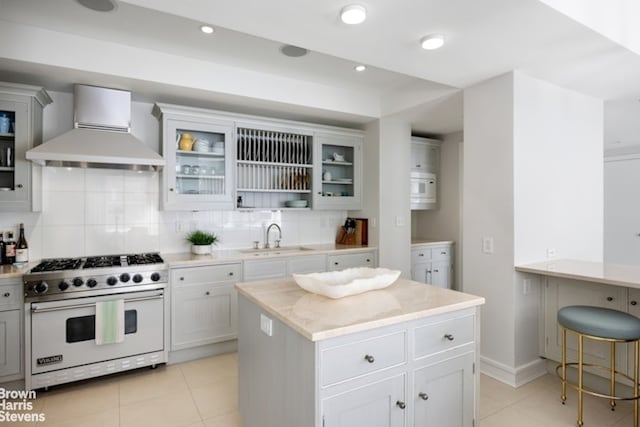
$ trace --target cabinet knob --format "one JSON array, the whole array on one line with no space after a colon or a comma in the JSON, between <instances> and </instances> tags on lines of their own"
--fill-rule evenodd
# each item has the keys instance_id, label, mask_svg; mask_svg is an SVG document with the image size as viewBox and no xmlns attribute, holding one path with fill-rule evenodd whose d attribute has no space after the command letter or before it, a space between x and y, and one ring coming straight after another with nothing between
<instances>
[{"instance_id":1,"label":"cabinet knob","mask_svg":"<svg viewBox=\"0 0 640 427\"><path fill-rule=\"evenodd\" d=\"M630 305L635 306L637 305L637 301L633 300L630 302Z\"/></svg>"},{"instance_id":2,"label":"cabinet knob","mask_svg":"<svg viewBox=\"0 0 640 427\"><path fill-rule=\"evenodd\" d=\"M399 408L404 410L406 407L406 406L405 402L398 400L396 403L396 404Z\"/></svg>"},{"instance_id":3,"label":"cabinet knob","mask_svg":"<svg viewBox=\"0 0 640 427\"><path fill-rule=\"evenodd\" d=\"M417 256L424 257L424 254L423 253L419 253L419 255Z\"/></svg>"},{"instance_id":4,"label":"cabinet knob","mask_svg":"<svg viewBox=\"0 0 640 427\"><path fill-rule=\"evenodd\" d=\"M229 272L228 274L229 276L233 276L234 274L234 272Z\"/></svg>"},{"instance_id":5,"label":"cabinet knob","mask_svg":"<svg viewBox=\"0 0 640 427\"><path fill-rule=\"evenodd\" d=\"M16 187L19 188L23 188L23 185L21 184L17 184Z\"/></svg>"},{"instance_id":6,"label":"cabinet knob","mask_svg":"<svg viewBox=\"0 0 640 427\"><path fill-rule=\"evenodd\" d=\"M372 261L370 259L366 259L367 264L368 263Z\"/></svg>"},{"instance_id":7,"label":"cabinet knob","mask_svg":"<svg viewBox=\"0 0 640 427\"><path fill-rule=\"evenodd\" d=\"M334 262L334 265L337 265L335 266L339 265L339 262Z\"/></svg>"},{"instance_id":8,"label":"cabinet knob","mask_svg":"<svg viewBox=\"0 0 640 427\"><path fill-rule=\"evenodd\" d=\"M10 292L6 292L2 295L6 298L10 297Z\"/></svg>"},{"instance_id":9,"label":"cabinet knob","mask_svg":"<svg viewBox=\"0 0 640 427\"><path fill-rule=\"evenodd\" d=\"M210 291L206 291L205 295L209 296L210 295Z\"/></svg>"},{"instance_id":10,"label":"cabinet knob","mask_svg":"<svg viewBox=\"0 0 640 427\"><path fill-rule=\"evenodd\" d=\"M364 356L364 359L369 363L374 363L375 360L373 356L368 354Z\"/></svg>"},{"instance_id":11,"label":"cabinet knob","mask_svg":"<svg viewBox=\"0 0 640 427\"><path fill-rule=\"evenodd\" d=\"M421 399L426 401L426 400L430 399L429 398L428 394L424 392L420 392L418 395Z\"/></svg>"},{"instance_id":12,"label":"cabinet knob","mask_svg":"<svg viewBox=\"0 0 640 427\"><path fill-rule=\"evenodd\" d=\"M179 279L180 281L184 281L184 277L180 277Z\"/></svg>"},{"instance_id":13,"label":"cabinet knob","mask_svg":"<svg viewBox=\"0 0 640 427\"><path fill-rule=\"evenodd\" d=\"M442 251L441 254L443 255L447 255L447 252L446 251Z\"/></svg>"},{"instance_id":14,"label":"cabinet knob","mask_svg":"<svg viewBox=\"0 0 640 427\"><path fill-rule=\"evenodd\" d=\"M445 334L444 337L446 339L449 341L453 341L454 340L454 336L451 334Z\"/></svg>"},{"instance_id":15,"label":"cabinet knob","mask_svg":"<svg viewBox=\"0 0 640 427\"><path fill-rule=\"evenodd\" d=\"M169 188L169 191L172 192L174 191L174 188Z\"/></svg>"},{"instance_id":16,"label":"cabinet knob","mask_svg":"<svg viewBox=\"0 0 640 427\"><path fill-rule=\"evenodd\" d=\"M440 271L437 269L432 270L437 273Z\"/></svg>"},{"instance_id":17,"label":"cabinet knob","mask_svg":"<svg viewBox=\"0 0 640 427\"><path fill-rule=\"evenodd\" d=\"M610 302L614 300L614 298L610 296L605 299L609 302Z\"/></svg>"},{"instance_id":18,"label":"cabinet knob","mask_svg":"<svg viewBox=\"0 0 640 427\"><path fill-rule=\"evenodd\" d=\"M426 270L426 272L430 274L431 273L433 272L430 270Z\"/></svg>"}]
</instances>

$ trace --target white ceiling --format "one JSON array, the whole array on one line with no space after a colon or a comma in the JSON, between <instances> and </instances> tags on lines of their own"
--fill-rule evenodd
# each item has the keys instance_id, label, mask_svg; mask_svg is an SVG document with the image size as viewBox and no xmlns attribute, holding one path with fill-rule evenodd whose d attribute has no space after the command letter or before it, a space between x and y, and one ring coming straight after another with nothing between
<instances>
[{"instance_id":1,"label":"white ceiling","mask_svg":"<svg viewBox=\"0 0 640 427\"><path fill-rule=\"evenodd\" d=\"M640 56L626 49L536 0L370 0L360 1L368 10L367 22L358 26L346 26L339 21L338 13L349 0L244 0L224 1L202 0L126 0L114 13L98 13L83 8L72 0L0 0L0 20L163 52L179 56L225 64L362 93L371 93L385 100L381 112L396 112L402 105L418 132L439 134L462 130L462 97L456 90L514 69L538 78L606 100L633 99L640 97ZM236 107L249 112L270 111L292 118L318 117L330 123L360 125L373 118L365 114L347 114L216 94L176 86L155 84L136 79L122 79L118 82L146 100L168 102L187 101L193 104ZM43 84L51 89L70 90L70 83L89 80L95 84L115 80L113 76L77 69L52 68L45 63L22 62L0 56L0 78ZM439 51L425 51L419 48L419 38L434 31L445 34L448 43ZM287 58L277 51L284 42L310 49L310 54L301 58ZM211 23L217 30L213 36L205 36L197 30L200 23ZM362 62L369 67L364 73L355 73L352 67Z\"/></svg>"}]
</instances>

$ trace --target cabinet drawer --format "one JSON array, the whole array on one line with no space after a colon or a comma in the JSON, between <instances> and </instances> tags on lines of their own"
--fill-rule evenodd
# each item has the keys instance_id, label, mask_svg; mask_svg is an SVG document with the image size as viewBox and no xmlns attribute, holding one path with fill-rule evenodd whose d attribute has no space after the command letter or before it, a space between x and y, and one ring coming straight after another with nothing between
<instances>
[{"instance_id":1,"label":"cabinet drawer","mask_svg":"<svg viewBox=\"0 0 640 427\"><path fill-rule=\"evenodd\" d=\"M326 349L321 352L321 379L323 387L329 385L352 378L402 364L406 362L406 331L399 332Z\"/></svg>"},{"instance_id":2,"label":"cabinet drawer","mask_svg":"<svg viewBox=\"0 0 640 427\"><path fill-rule=\"evenodd\" d=\"M432 259L435 261L442 260L446 260L450 259L451 255L451 248L448 246L444 246L440 247L436 247L432 248L431 253Z\"/></svg>"},{"instance_id":3,"label":"cabinet drawer","mask_svg":"<svg viewBox=\"0 0 640 427\"><path fill-rule=\"evenodd\" d=\"M328 267L329 271L342 270L342 269L360 267L375 267L375 262L374 253L370 252L366 252L362 253L349 254L335 255L328 255Z\"/></svg>"},{"instance_id":4,"label":"cabinet drawer","mask_svg":"<svg viewBox=\"0 0 640 427\"><path fill-rule=\"evenodd\" d=\"M245 261L244 264L244 281L251 281L268 279L286 277L287 267L287 262L286 258L283 258L275 260Z\"/></svg>"},{"instance_id":5,"label":"cabinet drawer","mask_svg":"<svg viewBox=\"0 0 640 427\"><path fill-rule=\"evenodd\" d=\"M414 357L419 358L440 352L450 348L473 342L474 340L474 316L465 316L423 326L414 329Z\"/></svg>"},{"instance_id":6,"label":"cabinet drawer","mask_svg":"<svg viewBox=\"0 0 640 427\"><path fill-rule=\"evenodd\" d=\"M302 274L307 273L322 272L326 271L326 256L324 255L299 256L293 257L289 260L289 274L295 274L293 273Z\"/></svg>"},{"instance_id":7,"label":"cabinet drawer","mask_svg":"<svg viewBox=\"0 0 640 427\"><path fill-rule=\"evenodd\" d=\"M422 263L430 260L432 255L432 249L430 248L420 248L418 249L413 249L412 252L412 264Z\"/></svg>"},{"instance_id":8,"label":"cabinet drawer","mask_svg":"<svg viewBox=\"0 0 640 427\"><path fill-rule=\"evenodd\" d=\"M22 300L21 296L23 291L22 284L18 283L17 284L7 285L0 286L0 311L10 309L20 308Z\"/></svg>"},{"instance_id":9,"label":"cabinet drawer","mask_svg":"<svg viewBox=\"0 0 640 427\"><path fill-rule=\"evenodd\" d=\"M239 281L240 279L241 268L239 263L237 264L229 264L210 266L203 266L184 268L171 269L171 284L181 284L208 283L230 281Z\"/></svg>"}]
</instances>

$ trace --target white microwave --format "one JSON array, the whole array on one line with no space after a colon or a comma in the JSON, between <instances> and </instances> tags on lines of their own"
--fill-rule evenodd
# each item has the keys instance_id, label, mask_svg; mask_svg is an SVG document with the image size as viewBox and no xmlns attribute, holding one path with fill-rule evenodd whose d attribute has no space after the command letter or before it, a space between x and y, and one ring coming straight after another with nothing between
<instances>
[{"instance_id":1,"label":"white microwave","mask_svg":"<svg viewBox=\"0 0 640 427\"><path fill-rule=\"evenodd\" d=\"M410 199L411 209L427 209L437 202L437 184L436 175L431 173L411 172L410 185Z\"/></svg>"}]
</instances>

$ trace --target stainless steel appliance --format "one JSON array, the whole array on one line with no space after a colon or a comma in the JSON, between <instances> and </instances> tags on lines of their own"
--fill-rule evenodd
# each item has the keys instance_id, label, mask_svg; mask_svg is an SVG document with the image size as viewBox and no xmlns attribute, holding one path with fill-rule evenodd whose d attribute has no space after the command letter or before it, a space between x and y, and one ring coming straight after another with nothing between
<instances>
[{"instance_id":1,"label":"stainless steel appliance","mask_svg":"<svg viewBox=\"0 0 640 427\"><path fill-rule=\"evenodd\" d=\"M437 186L436 181L436 175L431 173L415 172L411 172L410 179L410 205L411 209L426 209L433 206L437 200L437 195L436 190Z\"/></svg>"},{"instance_id":2,"label":"stainless steel appliance","mask_svg":"<svg viewBox=\"0 0 640 427\"><path fill-rule=\"evenodd\" d=\"M147 366L154 366L167 361L167 353L165 289L168 281L168 268L158 253L101 256L95 257L55 259L44 260L23 276L25 301L25 387L30 390ZM121 342L99 345L96 341L96 305L103 301L124 300L124 337Z\"/></svg>"}]
</instances>

